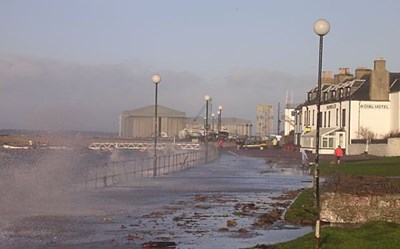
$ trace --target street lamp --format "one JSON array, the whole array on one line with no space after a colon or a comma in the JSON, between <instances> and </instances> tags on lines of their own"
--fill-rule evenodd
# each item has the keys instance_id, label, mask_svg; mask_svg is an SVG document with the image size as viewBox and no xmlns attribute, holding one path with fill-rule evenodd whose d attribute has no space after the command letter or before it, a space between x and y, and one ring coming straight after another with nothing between
<instances>
[{"instance_id":1,"label":"street lamp","mask_svg":"<svg viewBox=\"0 0 400 249\"><path fill-rule=\"evenodd\" d=\"M207 131L209 127L209 113L208 115L209 109L209 102L211 98L209 95L205 95L204 98L206 102L206 113L205 118L206 116L205 130Z\"/></svg>"},{"instance_id":2,"label":"street lamp","mask_svg":"<svg viewBox=\"0 0 400 249\"><path fill-rule=\"evenodd\" d=\"M160 75L156 74L155 73L152 77L152 81L155 85L155 111L154 120L155 118L154 125L154 157L153 174L154 178L157 174L157 149L158 127L158 115L157 111L158 103L158 85L161 81L161 79Z\"/></svg>"},{"instance_id":3,"label":"street lamp","mask_svg":"<svg viewBox=\"0 0 400 249\"><path fill-rule=\"evenodd\" d=\"M315 205L318 209L320 206L319 179L319 166L320 134L321 114L320 110L321 102L321 87L322 65L323 39L323 38L330 30L330 25L328 21L324 19L320 19L315 22L313 27L314 31L319 37L319 55L318 74L318 78L317 101L317 112L316 143L316 150L315 169L314 173L315 179L315 189L316 201ZM317 240L317 249L320 245L320 218L318 214L318 220L316 221L315 236Z\"/></svg>"},{"instance_id":4,"label":"street lamp","mask_svg":"<svg viewBox=\"0 0 400 249\"><path fill-rule=\"evenodd\" d=\"M212 120L211 130L214 132L214 127L215 129L214 125L215 127L215 114L213 113L211 114Z\"/></svg>"},{"instance_id":5,"label":"street lamp","mask_svg":"<svg viewBox=\"0 0 400 249\"><path fill-rule=\"evenodd\" d=\"M204 140L206 150L205 155L205 161L207 164L208 160L208 135L209 123L208 121L209 117L208 112L209 112L208 108L209 106L209 102L211 98L209 95L205 95L204 98L206 102L206 107L205 130L205 142Z\"/></svg>"},{"instance_id":6,"label":"street lamp","mask_svg":"<svg viewBox=\"0 0 400 249\"><path fill-rule=\"evenodd\" d=\"M219 109L218 112L218 126L217 128L219 133L221 131L221 127L222 123L221 125L222 117L222 107L221 105L217 108Z\"/></svg>"}]
</instances>

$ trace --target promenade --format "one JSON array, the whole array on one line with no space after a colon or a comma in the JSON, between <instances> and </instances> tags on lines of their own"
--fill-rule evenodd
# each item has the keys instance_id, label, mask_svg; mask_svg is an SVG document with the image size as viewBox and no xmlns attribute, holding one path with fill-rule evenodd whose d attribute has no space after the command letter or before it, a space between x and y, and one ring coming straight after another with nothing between
<instances>
[{"instance_id":1,"label":"promenade","mask_svg":"<svg viewBox=\"0 0 400 249\"><path fill-rule=\"evenodd\" d=\"M71 193L54 197L38 197L36 202L30 203L13 215L0 215L0 248L141 248L149 242L161 242L175 244L177 248L237 248L253 246L259 243L274 243L293 239L311 231L311 227L300 227L280 220L285 210L297 194L297 190L311 185L311 177L300 169L293 152L293 161L279 162L261 157L248 157L233 148L224 148L221 158L213 163L202 165L154 178L140 179L100 189Z\"/></svg>"}]
</instances>

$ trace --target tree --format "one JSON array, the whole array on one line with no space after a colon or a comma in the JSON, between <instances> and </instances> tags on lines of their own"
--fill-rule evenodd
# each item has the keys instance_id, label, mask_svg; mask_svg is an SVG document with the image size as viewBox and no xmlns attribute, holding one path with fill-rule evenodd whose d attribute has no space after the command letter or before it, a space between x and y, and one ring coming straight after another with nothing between
<instances>
[{"instance_id":1,"label":"tree","mask_svg":"<svg viewBox=\"0 0 400 249\"><path fill-rule=\"evenodd\" d=\"M361 138L366 140L366 147L364 153L368 154L368 148L370 141L376 137L377 136L376 133L372 132L369 128L361 126L358 132L357 133L358 137L362 137Z\"/></svg>"}]
</instances>

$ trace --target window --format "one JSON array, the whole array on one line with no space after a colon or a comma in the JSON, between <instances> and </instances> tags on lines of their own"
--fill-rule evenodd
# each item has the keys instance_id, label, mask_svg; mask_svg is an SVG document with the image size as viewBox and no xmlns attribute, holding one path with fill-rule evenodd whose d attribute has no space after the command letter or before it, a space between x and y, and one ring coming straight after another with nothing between
<instances>
[{"instance_id":1,"label":"window","mask_svg":"<svg viewBox=\"0 0 400 249\"><path fill-rule=\"evenodd\" d=\"M308 92L308 101L311 101L312 99L312 92Z\"/></svg>"},{"instance_id":2,"label":"window","mask_svg":"<svg viewBox=\"0 0 400 249\"><path fill-rule=\"evenodd\" d=\"M315 122L315 110L313 110L312 115L312 125L314 126L315 125L314 120Z\"/></svg>"},{"instance_id":3,"label":"window","mask_svg":"<svg viewBox=\"0 0 400 249\"><path fill-rule=\"evenodd\" d=\"M335 142L334 136L330 135L322 137L322 147L325 148L334 148L334 140Z\"/></svg>"},{"instance_id":4,"label":"window","mask_svg":"<svg viewBox=\"0 0 400 249\"><path fill-rule=\"evenodd\" d=\"M332 112L328 111L328 127L330 127L331 117L331 113Z\"/></svg>"},{"instance_id":5,"label":"window","mask_svg":"<svg viewBox=\"0 0 400 249\"><path fill-rule=\"evenodd\" d=\"M339 144L337 145L340 145L343 149L344 147L344 133L339 133Z\"/></svg>"},{"instance_id":6,"label":"window","mask_svg":"<svg viewBox=\"0 0 400 249\"><path fill-rule=\"evenodd\" d=\"M302 112L300 111L298 116L299 120L299 124L301 127L302 123Z\"/></svg>"},{"instance_id":7,"label":"window","mask_svg":"<svg viewBox=\"0 0 400 249\"><path fill-rule=\"evenodd\" d=\"M334 90L332 90L331 95L331 97L333 100L336 99L336 91Z\"/></svg>"},{"instance_id":8,"label":"window","mask_svg":"<svg viewBox=\"0 0 400 249\"><path fill-rule=\"evenodd\" d=\"M334 148L334 138L333 137L329 137L329 146L330 148Z\"/></svg>"},{"instance_id":9,"label":"window","mask_svg":"<svg viewBox=\"0 0 400 249\"><path fill-rule=\"evenodd\" d=\"M307 126L310 126L310 110L308 110L308 112L307 117L308 115L307 120Z\"/></svg>"},{"instance_id":10,"label":"window","mask_svg":"<svg viewBox=\"0 0 400 249\"><path fill-rule=\"evenodd\" d=\"M346 87L346 97L349 97L351 92L351 88L350 87Z\"/></svg>"},{"instance_id":11,"label":"window","mask_svg":"<svg viewBox=\"0 0 400 249\"><path fill-rule=\"evenodd\" d=\"M324 101L328 101L328 93L326 92L325 91L323 97L324 95Z\"/></svg>"},{"instance_id":12,"label":"window","mask_svg":"<svg viewBox=\"0 0 400 249\"><path fill-rule=\"evenodd\" d=\"M323 137L322 140L322 146L323 148L327 148L328 146L328 138L327 137Z\"/></svg>"},{"instance_id":13,"label":"window","mask_svg":"<svg viewBox=\"0 0 400 249\"><path fill-rule=\"evenodd\" d=\"M343 109L342 112L342 127L345 127L346 125L346 109Z\"/></svg>"},{"instance_id":14,"label":"window","mask_svg":"<svg viewBox=\"0 0 400 249\"><path fill-rule=\"evenodd\" d=\"M323 120L324 124L324 127L326 127L326 118L327 116L325 111L324 114L324 122Z\"/></svg>"},{"instance_id":15,"label":"window","mask_svg":"<svg viewBox=\"0 0 400 249\"><path fill-rule=\"evenodd\" d=\"M339 126L339 110L340 109L336 108L336 126Z\"/></svg>"},{"instance_id":16,"label":"window","mask_svg":"<svg viewBox=\"0 0 400 249\"><path fill-rule=\"evenodd\" d=\"M339 93L339 97L341 100L344 96L344 92L343 88L340 88Z\"/></svg>"}]
</instances>

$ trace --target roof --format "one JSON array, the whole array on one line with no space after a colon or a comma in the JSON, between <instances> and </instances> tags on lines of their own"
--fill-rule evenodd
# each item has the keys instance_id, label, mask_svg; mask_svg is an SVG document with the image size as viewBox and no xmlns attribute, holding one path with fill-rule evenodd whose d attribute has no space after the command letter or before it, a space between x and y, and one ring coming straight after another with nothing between
<instances>
[{"instance_id":1,"label":"roof","mask_svg":"<svg viewBox=\"0 0 400 249\"><path fill-rule=\"evenodd\" d=\"M320 136L323 136L336 131L342 128L338 127L333 127L331 128L320 128ZM301 136L304 137L316 137L316 130L312 130L312 131L307 133Z\"/></svg>"},{"instance_id":2,"label":"roof","mask_svg":"<svg viewBox=\"0 0 400 249\"><path fill-rule=\"evenodd\" d=\"M400 73L391 73L390 76L390 92L399 92L400 90Z\"/></svg>"},{"instance_id":3,"label":"roof","mask_svg":"<svg viewBox=\"0 0 400 249\"><path fill-rule=\"evenodd\" d=\"M360 79L352 79L338 84L332 85L327 85L325 84L321 86L321 103L331 103L339 101L348 100L370 100L370 78L368 74ZM396 92L400 91L400 73L390 73L390 78L389 83L390 87L389 92ZM309 95L306 102L295 109L298 109L304 105L317 104L317 87L315 87L308 92Z\"/></svg>"},{"instance_id":4,"label":"roof","mask_svg":"<svg viewBox=\"0 0 400 249\"><path fill-rule=\"evenodd\" d=\"M155 105L151 105L149 106L148 106L132 110L130 110L122 112L122 115L126 116L145 117L153 117L155 113ZM157 116L160 117L170 117L183 118L187 115L183 112L166 107L165 106L157 105Z\"/></svg>"},{"instance_id":5,"label":"roof","mask_svg":"<svg viewBox=\"0 0 400 249\"><path fill-rule=\"evenodd\" d=\"M251 124L251 122L252 121L243 119L237 118L222 118L221 121L224 125L242 125ZM186 117L186 123L191 124L204 124L204 117L198 117L196 118L192 117L188 117L187 119ZM217 117L215 117L214 122L217 123ZM210 124L212 121L213 120L209 120Z\"/></svg>"}]
</instances>

